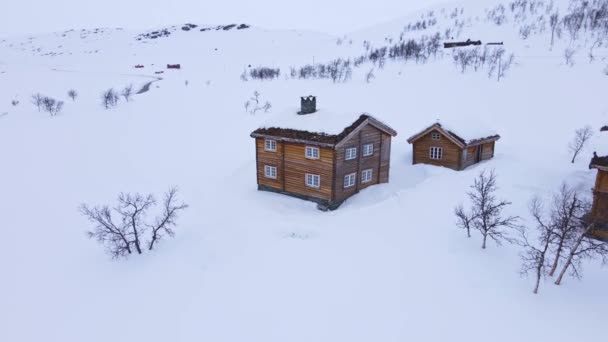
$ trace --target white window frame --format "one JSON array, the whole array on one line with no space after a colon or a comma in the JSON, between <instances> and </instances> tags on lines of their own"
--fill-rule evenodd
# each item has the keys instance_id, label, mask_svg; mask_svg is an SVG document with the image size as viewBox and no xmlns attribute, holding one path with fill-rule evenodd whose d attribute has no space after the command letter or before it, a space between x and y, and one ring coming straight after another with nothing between
<instances>
[{"instance_id":1,"label":"white window frame","mask_svg":"<svg viewBox=\"0 0 608 342\"><path fill-rule=\"evenodd\" d=\"M364 157L371 156L374 154L374 144L372 143L367 144L363 145L363 155Z\"/></svg>"},{"instance_id":2,"label":"white window frame","mask_svg":"<svg viewBox=\"0 0 608 342\"><path fill-rule=\"evenodd\" d=\"M357 158L357 147L352 147L350 148L346 148L345 151L345 160L353 160Z\"/></svg>"},{"instance_id":3,"label":"white window frame","mask_svg":"<svg viewBox=\"0 0 608 342\"><path fill-rule=\"evenodd\" d=\"M429 156L431 160L442 160L443 158L443 148L441 147L436 147L432 146L434 147L430 147L429 152Z\"/></svg>"},{"instance_id":4,"label":"white window frame","mask_svg":"<svg viewBox=\"0 0 608 342\"><path fill-rule=\"evenodd\" d=\"M277 144L276 140L266 139L264 145L264 147L265 151L272 152L276 152L277 150Z\"/></svg>"},{"instance_id":5,"label":"white window frame","mask_svg":"<svg viewBox=\"0 0 608 342\"><path fill-rule=\"evenodd\" d=\"M361 183L368 183L372 181L373 179L373 169L365 169L367 170L363 170L361 176Z\"/></svg>"},{"instance_id":6,"label":"white window frame","mask_svg":"<svg viewBox=\"0 0 608 342\"><path fill-rule=\"evenodd\" d=\"M440 140L441 138L441 134L437 132L432 132L431 135L431 139L434 140Z\"/></svg>"},{"instance_id":7,"label":"white window frame","mask_svg":"<svg viewBox=\"0 0 608 342\"><path fill-rule=\"evenodd\" d=\"M277 179L277 167L269 165L264 165L264 174L266 178L273 179Z\"/></svg>"},{"instance_id":8,"label":"white window frame","mask_svg":"<svg viewBox=\"0 0 608 342\"><path fill-rule=\"evenodd\" d=\"M305 182L306 186L312 188L316 188L316 189L320 188L320 175L306 173L305 176Z\"/></svg>"},{"instance_id":9,"label":"white window frame","mask_svg":"<svg viewBox=\"0 0 608 342\"><path fill-rule=\"evenodd\" d=\"M320 151L318 147L310 146L306 146L305 151L305 157L308 159L320 159Z\"/></svg>"},{"instance_id":10,"label":"white window frame","mask_svg":"<svg viewBox=\"0 0 608 342\"><path fill-rule=\"evenodd\" d=\"M353 173L345 175L344 180L344 188L350 188L355 186L356 184L356 173Z\"/></svg>"}]
</instances>

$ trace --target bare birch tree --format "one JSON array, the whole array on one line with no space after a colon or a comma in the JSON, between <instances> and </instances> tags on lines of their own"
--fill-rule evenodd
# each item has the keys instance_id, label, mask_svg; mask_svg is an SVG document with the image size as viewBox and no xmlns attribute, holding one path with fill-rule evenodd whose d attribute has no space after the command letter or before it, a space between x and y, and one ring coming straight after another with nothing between
<instances>
[{"instance_id":1,"label":"bare birch tree","mask_svg":"<svg viewBox=\"0 0 608 342\"><path fill-rule=\"evenodd\" d=\"M586 126L576 130L574 139L569 143L569 149L573 155L571 163L575 163L575 161L578 155L585 147L590 138L593 136L593 131L590 126Z\"/></svg>"},{"instance_id":2,"label":"bare birch tree","mask_svg":"<svg viewBox=\"0 0 608 342\"><path fill-rule=\"evenodd\" d=\"M521 274L527 276L530 272L534 272L535 282L533 293L537 295L539 288L541 279L545 277L549 266L548 259L548 253L550 253L550 247L555 236L554 231L555 227L550 220L544 219L544 209L541 200L535 196L530 205L530 211L535 220L538 236L538 244L531 243L527 233L525 229L521 228L519 243L525 250L519 255L522 261Z\"/></svg>"},{"instance_id":3,"label":"bare birch tree","mask_svg":"<svg viewBox=\"0 0 608 342\"><path fill-rule=\"evenodd\" d=\"M177 188L171 188L165 195L163 203L162 213L155 217L152 223L146 222L148 211L156 205L156 201L152 195L132 194L121 193L118 197L118 204L112 208L106 205L90 207L85 204L81 205L80 212L95 226L86 234L91 238L95 239L106 248L107 252L114 258L125 257L133 253L142 254L147 244L147 250L152 250L157 243L166 236L172 237L175 233L174 229L179 212L189 207L184 203L176 204ZM145 240L148 235L150 240Z\"/></svg>"},{"instance_id":4,"label":"bare birch tree","mask_svg":"<svg viewBox=\"0 0 608 342\"><path fill-rule=\"evenodd\" d=\"M495 194L498 189L496 182L496 173L492 170L488 175L485 171L481 172L472 185L471 190L467 194L471 203L471 207L468 213L461 207L456 208L455 213L458 219L458 226L467 229L469 232L471 228L480 232L482 236L482 249L486 249L488 237L499 245L504 241L511 243L515 241L510 235L507 230L509 228L517 228L518 216L509 216L503 217L502 210L512 203L504 200L497 200Z\"/></svg>"}]
</instances>

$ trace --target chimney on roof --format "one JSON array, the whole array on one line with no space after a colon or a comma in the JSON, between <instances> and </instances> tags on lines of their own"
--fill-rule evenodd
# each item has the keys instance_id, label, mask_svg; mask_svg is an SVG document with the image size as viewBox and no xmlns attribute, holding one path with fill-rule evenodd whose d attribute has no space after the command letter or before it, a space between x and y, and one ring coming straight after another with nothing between
<instances>
[{"instance_id":1,"label":"chimney on roof","mask_svg":"<svg viewBox=\"0 0 608 342\"><path fill-rule=\"evenodd\" d=\"M311 114L316 112L316 97L311 95L306 97L301 97L301 111L297 114L302 115Z\"/></svg>"}]
</instances>

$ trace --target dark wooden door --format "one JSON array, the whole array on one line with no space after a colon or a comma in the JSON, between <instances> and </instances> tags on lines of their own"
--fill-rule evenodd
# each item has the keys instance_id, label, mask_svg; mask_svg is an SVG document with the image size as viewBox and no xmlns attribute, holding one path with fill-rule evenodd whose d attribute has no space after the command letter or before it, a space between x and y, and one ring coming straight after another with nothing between
<instances>
[{"instance_id":1,"label":"dark wooden door","mask_svg":"<svg viewBox=\"0 0 608 342\"><path fill-rule=\"evenodd\" d=\"M478 145L476 151L476 163L478 163L482 160L483 146L484 145Z\"/></svg>"}]
</instances>

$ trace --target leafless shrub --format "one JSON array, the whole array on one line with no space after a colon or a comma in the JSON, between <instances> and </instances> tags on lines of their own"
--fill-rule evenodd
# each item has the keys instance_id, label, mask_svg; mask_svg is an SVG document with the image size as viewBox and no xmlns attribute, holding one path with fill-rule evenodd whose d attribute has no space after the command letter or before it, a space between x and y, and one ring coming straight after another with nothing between
<instances>
[{"instance_id":1,"label":"leafless shrub","mask_svg":"<svg viewBox=\"0 0 608 342\"><path fill-rule=\"evenodd\" d=\"M42 104L43 96L39 93L32 95L31 100L31 101L37 108L39 112L40 112L42 108Z\"/></svg>"},{"instance_id":2,"label":"leafless shrub","mask_svg":"<svg viewBox=\"0 0 608 342\"><path fill-rule=\"evenodd\" d=\"M101 97L102 101L102 105L105 109L109 109L116 106L118 104L119 96L113 88L111 88L103 92Z\"/></svg>"},{"instance_id":3,"label":"leafless shrub","mask_svg":"<svg viewBox=\"0 0 608 342\"><path fill-rule=\"evenodd\" d=\"M43 97L42 100L42 106L43 110L47 112L52 116L54 116L58 114L62 111L64 103L63 101L59 101L49 97Z\"/></svg>"},{"instance_id":4,"label":"leafless shrub","mask_svg":"<svg viewBox=\"0 0 608 342\"><path fill-rule=\"evenodd\" d=\"M367 74L366 73L365 79L366 83L370 83L374 78L375 80L374 68L371 68Z\"/></svg>"},{"instance_id":5,"label":"leafless shrub","mask_svg":"<svg viewBox=\"0 0 608 342\"><path fill-rule=\"evenodd\" d=\"M133 86L131 85L127 86L121 91L121 93L122 97L124 98L126 102L128 102L130 101L133 94Z\"/></svg>"},{"instance_id":6,"label":"leafless shrub","mask_svg":"<svg viewBox=\"0 0 608 342\"><path fill-rule=\"evenodd\" d=\"M11 102L11 105L15 107L19 104L19 101L17 99L13 99Z\"/></svg>"},{"instance_id":7,"label":"leafless shrub","mask_svg":"<svg viewBox=\"0 0 608 342\"><path fill-rule=\"evenodd\" d=\"M172 188L165 194L162 206L162 212L151 221L147 221L148 211L156 205L156 201L152 195L130 194L121 193L118 197L118 204L112 208L106 205L90 207L85 204L80 206L80 212L94 225L93 229L87 232L88 237L96 240L105 247L108 253L114 258L125 257L133 253L142 254L145 249L152 250L160 240L167 236L171 237L175 234L174 230L179 211L186 209L188 205L184 203L176 203L177 188Z\"/></svg>"},{"instance_id":8,"label":"leafless shrub","mask_svg":"<svg viewBox=\"0 0 608 342\"><path fill-rule=\"evenodd\" d=\"M272 105L269 101L265 101L263 105L261 105L262 101L261 98L261 94L260 92L256 90L251 98L245 102L244 107L245 105L245 111L253 115L255 115L258 111L263 110L264 112L268 112L272 107Z\"/></svg>"},{"instance_id":9,"label":"leafless shrub","mask_svg":"<svg viewBox=\"0 0 608 342\"><path fill-rule=\"evenodd\" d=\"M515 216L511 216L503 217L502 210L512 203L502 200L497 200L495 194L498 189L496 183L496 176L493 170L488 174L485 170L479 174L471 188L467 194L471 203L470 211L466 212L462 206L457 207L455 211L458 221L457 225L461 228L466 229L469 234L471 229L479 231L482 236L482 249L486 248L488 238L493 239L499 246L504 241L511 243L515 241L504 228L516 228L519 218Z\"/></svg>"},{"instance_id":10,"label":"leafless shrub","mask_svg":"<svg viewBox=\"0 0 608 342\"><path fill-rule=\"evenodd\" d=\"M566 65L567 65L572 67L574 64L574 56L576 52L576 50L570 48L566 48L564 52L564 57Z\"/></svg>"},{"instance_id":11,"label":"leafless shrub","mask_svg":"<svg viewBox=\"0 0 608 342\"><path fill-rule=\"evenodd\" d=\"M70 90L69 90L67 94L68 94L68 98L69 96L74 102L78 96L78 94L76 90L72 89Z\"/></svg>"},{"instance_id":12,"label":"leafless shrub","mask_svg":"<svg viewBox=\"0 0 608 342\"><path fill-rule=\"evenodd\" d=\"M585 147L590 138L593 136L593 130L591 126L586 126L576 130L574 139L570 142L569 147L570 151L573 155L571 163L575 163L575 161L578 155Z\"/></svg>"}]
</instances>

